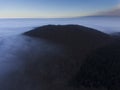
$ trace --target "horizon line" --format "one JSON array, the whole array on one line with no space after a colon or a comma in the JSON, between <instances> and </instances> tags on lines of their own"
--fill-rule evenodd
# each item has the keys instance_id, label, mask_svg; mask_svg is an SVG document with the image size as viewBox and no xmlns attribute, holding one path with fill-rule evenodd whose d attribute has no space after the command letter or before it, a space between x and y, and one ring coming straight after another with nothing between
<instances>
[{"instance_id":1,"label":"horizon line","mask_svg":"<svg viewBox=\"0 0 120 90\"><path fill-rule=\"evenodd\" d=\"M0 19L69 19L76 18L89 17L120 17L120 16L110 16L102 15L104 16L98 15L99 16L95 15L90 15L92 16L83 16L71 17L57 17L53 18L55 17L50 18L46 17L47 18L39 17L12 17L8 18L7 16L7 18L3 17L0 17Z\"/></svg>"}]
</instances>

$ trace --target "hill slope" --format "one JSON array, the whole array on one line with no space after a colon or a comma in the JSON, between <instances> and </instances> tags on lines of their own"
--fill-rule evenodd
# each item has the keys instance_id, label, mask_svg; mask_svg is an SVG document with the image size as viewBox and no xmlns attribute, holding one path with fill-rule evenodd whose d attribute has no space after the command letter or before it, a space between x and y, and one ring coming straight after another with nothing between
<instances>
[{"instance_id":1,"label":"hill slope","mask_svg":"<svg viewBox=\"0 0 120 90\"><path fill-rule=\"evenodd\" d=\"M81 67L78 74L77 75L72 82L73 84L78 86L78 87L82 85L86 87L95 87L99 88L100 87L105 87L109 89L107 90L120 90L120 68L119 70L120 66L120 44L119 40L111 44L104 47L100 48L96 50L88 56L84 63Z\"/></svg>"}]
</instances>

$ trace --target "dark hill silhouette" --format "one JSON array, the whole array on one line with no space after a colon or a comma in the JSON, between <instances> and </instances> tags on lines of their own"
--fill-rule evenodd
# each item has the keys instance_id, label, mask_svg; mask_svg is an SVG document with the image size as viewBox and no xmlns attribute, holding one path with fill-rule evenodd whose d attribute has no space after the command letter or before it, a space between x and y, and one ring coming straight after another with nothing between
<instances>
[{"instance_id":1,"label":"dark hill silhouette","mask_svg":"<svg viewBox=\"0 0 120 90\"><path fill-rule=\"evenodd\" d=\"M105 38L105 41L109 39L110 38L109 35L108 35L104 33L91 28L86 27L77 25L48 25L40 27L39 27L32 30L24 33L26 35L33 37L43 38L48 40L56 42L61 43L67 44L75 42L80 43L82 43L77 41L82 41L80 40L87 42L84 40L87 40L88 44L91 40L95 40L96 43L97 41L100 42L100 41L103 42Z\"/></svg>"},{"instance_id":2,"label":"dark hill silhouette","mask_svg":"<svg viewBox=\"0 0 120 90\"><path fill-rule=\"evenodd\" d=\"M24 33L24 35L26 35L32 37L43 38L41 39L47 40L51 42L52 42L64 45L68 47L68 46L74 48L74 49L76 48L80 50L84 53L84 51L90 50L91 49L96 48L107 43L113 39L108 35L102 32L98 31L97 30L82 26L76 25L47 25L45 26L39 27L32 30Z\"/></svg>"},{"instance_id":3,"label":"dark hill silhouette","mask_svg":"<svg viewBox=\"0 0 120 90\"><path fill-rule=\"evenodd\" d=\"M40 43L31 49L35 50L37 49L41 51L34 51L36 52L40 52L35 54L32 52L34 56L28 61L27 61L25 66L27 67L26 73L28 75L25 75L33 78L31 81L35 81L38 86L40 82L40 84L44 87L42 88L48 88L44 90L74 90L75 88L67 85L71 81L72 77L76 77L77 72L78 73L83 61L84 61L86 57L91 51L103 46L109 43L113 40L110 36L106 34L96 30L82 26L76 25L46 25L48 26L44 26L36 28L23 34L24 35L31 38L31 39L36 40ZM66 86L71 87L68 89L62 87ZM33 63L29 64L31 65L28 64L31 59ZM32 68L27 68L30 67L31 67ZM41 72L38 71L41 70ZM35 55L37 54L38 56ZM35 74L32 73L34 72ZM36 81L37 78L37 83Z\"/></svg>"},{"instance_id":4,"label":"dark hill silhouette","mask_svg":"<svg viewBox=\"0 0 120 90\"><path fill-rule=\"evenodd\" d=\"M65 47L67 54L68 52L68 57L73 58L74 61L78 63L78 66L80 66L80 65L84 59L85 59L87 54L88 54L93 50L97 48L105 45L106 44L107 44L112 41L112 38L108 35L99 31L97 31L97 30L82 26L76 25L47 25L45 26L39 27L32 30L24 33L24 35L31 36L29 37L34 37L42 39L48 42L54 43L59 45L63 45L61 46Z\"/></svg>"},{"instance_id":5,"label":"dark hill silhouette","mask_svg":"<svg viewBox=\"0 0 120 90\"><path fill-rule=\"evenodd\" d=\"M77 75L73 80L72 82L75 86L79 86L78 87L82 85L86 87L105 87L109 89L107 90L120 90L120 41L118 41L116 40L115 42L109 45L103 47L96 50L88 56L84 63L81 67L78 74Z\"/></svg>"}]
</instances>

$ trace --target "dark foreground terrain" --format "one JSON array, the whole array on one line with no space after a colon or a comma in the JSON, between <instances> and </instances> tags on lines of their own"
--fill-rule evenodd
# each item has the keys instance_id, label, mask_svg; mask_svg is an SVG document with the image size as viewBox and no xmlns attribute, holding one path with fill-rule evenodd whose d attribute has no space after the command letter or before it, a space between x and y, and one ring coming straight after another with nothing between
<instances>
[{"instance_id":1,"label":"dark foreground terrain","mask_svg":"<svg viewBox=\"0 0 120 90\"><path fill-rule=\"evenodd\" d=\"M100 48L96 50L88 56L83 65L81 66L79 71L75 78L73 79L72 83L76 86L80 87L81 86L90 87L94 87L98 88L101 87L105 87L109 90L120 90L120 41L117 41L113 43L104 47Z\"/></svg>"},{"instance_id":2,"label":"dark foreground terrain","mask_svg":"<svg viewBox=\"0 0 120 90\"><path fill-rule=\"evenodd\" d=\"M117 41L113 39L113 37L106 34L93 29L77 25L49 25L45 26L39 27L27 32L23 33L23 35L19 35L2 39L1 38L0 45L0 57L1 55L0 62L0 90L104 90L111 89L113 90L115 87L115 90L119 89L119 63L119 43L117 43Z\"/></svg>"}]
</instances>

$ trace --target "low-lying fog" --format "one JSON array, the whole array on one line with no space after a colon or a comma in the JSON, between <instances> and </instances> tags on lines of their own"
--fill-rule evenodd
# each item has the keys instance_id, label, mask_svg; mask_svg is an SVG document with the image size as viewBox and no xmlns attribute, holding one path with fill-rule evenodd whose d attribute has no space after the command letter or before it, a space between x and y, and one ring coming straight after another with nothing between
<instances>
[{"instance_id":1,"label":"low-lying fog","mask_svg":"<svg viewBox=\"0 0 120 90\"><path fill-rule=\"evenodd\" d=\"M118 17L88 17L84 18L80 18L64 19L0 19L0 90L57 90L55 89L45 89L40 89L42 88L38 85L38 88L37 85L38 83L35 83L35 85L32 83L36 82L36 79L32 79L30 78L33 76L28 77L26 76L33 71L34 73L37 66L34 66L34 59L44 58L48 58L53 56L56 55L60 55L61 52L64 51L62 47L58 45L59 46L55 45L55 46L47 42L43 41L42 40L38 42L37 39L31 38L26 36L18 35L16 34L20 34L30 30L36 27L48 24L63 24L61 25L68 24L77 24L86 26L97 29L99 30L107 33L118 32L120 31L120 18ZM45 66L42 62L37 64L43 64L38 68L41 68L42 73L43 71L43 76L47 74L49 75L49 71L47 70L52 70L50 74L52 75L53 68L48 68L52 66L49 64L47 64L51 66ZM53 72L57 72L55 74L56 76L59 71L57 69ZM32 78L35 78L38 73L37 74L35 73ZM28 71L24 71L26 67ZM53 67L56 67L53 62ZM62 80L56 80L62 82ZM43 56L39 56L38 54L42 55ZM66 90L71 90L69 89L63 89ZM51 55L46 55L48 53ZM44 81L43 79L44 83L47 83ZM47 61L46 61L46 62L50 63ZM48 73L46 72L47 71L48 71Z\"/></svg>"},{"instance_id":2,"label":"low-lying fog","mask_svg":"<svg viewBox=\"0 0 120 90\"><path fill-rule=\"evenodd\" d=\"M34 19L0 19L0 36L17 34L22 33L31 29L35 27L36 27L49 24L75 24L83 25L89 27L94 28L107 33L118 32L120 31L120 17L84 17L80 18L72 18L68 19L64 18L60 19L36 19L38 18Z\"/></svg>"}]
</instances>

